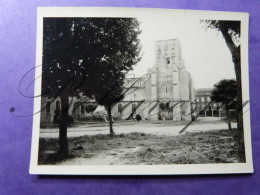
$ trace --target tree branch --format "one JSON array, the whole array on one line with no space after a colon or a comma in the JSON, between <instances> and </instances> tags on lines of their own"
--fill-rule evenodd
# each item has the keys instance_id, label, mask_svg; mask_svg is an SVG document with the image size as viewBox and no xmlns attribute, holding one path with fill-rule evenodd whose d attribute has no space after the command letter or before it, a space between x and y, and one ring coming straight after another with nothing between
<instances>
[{"instance_id":1,"label":"tree branch","mask_svg":"<svg viewBox=\"0 0 260 195\"><path fill-rule=\"evenodd\" d=\"M224 26L224 25L220 23L219 25L219 29L221 32L230 51L232 55L233 57L233 55L236 51L238 47L235 45L229 33L228 32L228 28Z\"/></svg>"}]
</instances>

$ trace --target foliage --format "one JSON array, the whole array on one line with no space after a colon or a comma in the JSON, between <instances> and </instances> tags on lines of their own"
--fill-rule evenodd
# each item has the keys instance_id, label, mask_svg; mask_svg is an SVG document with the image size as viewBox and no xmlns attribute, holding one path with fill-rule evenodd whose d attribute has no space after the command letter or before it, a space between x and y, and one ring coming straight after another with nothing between
<instances>
[{"instance_id":1,"label":"foliage","mask_svg":"<svg viewBox=\"0 0 260 195\"><path fill-rule=\"evenodd\" d=\"M128 72L140 59L140 52L141 48L137 37L140 33L138 20L131 18L50 18L44 18L43 63L43 78L42 82L43 88L42 94L52 97L59 93L65 93L71 96L76 95L81 91L90 98L101 89L95 86L104 83L109 76L119 76L122 80L124 77L123 72Z\"/></svg>"},{"instance_id":2,"label":"foliage","mask_svg":"<svg viewBox=\"0 0 260 195\"><path fill-rule=\"evenodd\" d=\"M230 105L237 101L237 81L233 80L234 79L228 80L225 79L218 82L218 83L214 85L214 88L211 94L211 100L215 102L219 102L225 105Z\"/></svg>"},{"instance_id":3,"label":"foliage","mask_svg":"<svg viewBox=\"0 0 260 195\"><path fill-rule=\"evenodd\" d=\"M208 20L202 20L201 22L205 24L206 28L206 29L210 28L221 32L226 43L230 51L232 56L232 60L234 64L234 68L236 76L237 86L237 102L236 100L237 128L239 133L238 138L238 153L240 161L240 162L244 162L245 160L244 134L243 123L243 114L242 109L243 111L242 98L242 86L241 71L240 40L241 23L240 21Z\"/></svg>"},{"instance_id":4,"label":"foliage","mask_svg":"<svg viewBox=\"0 0 260 195\"><path fill-rule=\"evenodd\" d=\"M165 103L160 103L159 106L160 110L163 111L170 111L170 109L169 102Z\"/></svg>"},{"instance_id":5,"label":"foliage","mask_svg":"<svg viewBox=\"0 0 260 195\"><path fill-rule=\"evenodd\" d=\"M239 44L240 38L240 21L230 21L212 20L203 20L200 22L204 23L206 29L211 29L219 31L227 31L229 35L236 44Z\"/></svg>"},{"instance_id":6,"label":"foliage","mask_svg":"<svg viewBox=\"0 0 260 195\"><path fill-rule=\"evenodd\" d=\"M124 73L128 72L140 59L140 52L141 48L139 42L138 35L140 34L139 23L136 19L132 18L44 18L43 25L43 48L42 81L42 96L54 98L60 96L61 100L60 132L59 136L60 150L60 154L67 156L68 154L67 132L69 96L78 96L80 92L90 98L95 97L101 105L106 105L119 100L114 94L107 96L107 91L111 91L115 82L124 79ZM121 91L122 81L114 92L118 95ZM111 117L111 106L110 109L110 119ZM104 100L104 95L108 98Z\"/></svg>"},{"instance_id":7,"label":"foliage","mask_svg":"<svg viewBox=\"0 0 260 195\"><path fill-rule=\"evenodd\" d=\"M96 104L87 104L85 107L86 112L89 113L94 112L98 105Z\"/></svg>"},{"instance_id":8,"label":"foliage","mask_svg":"<svg viewBox=\"0 0 260 195\"><path fill-rule=\"evenodd\" d=\"M230 30L232 34L238 36L236 35L240 36L240 21L230 21L214 20L203 20L203 22L205 22L207 27L210 28L215 29L226 28Z\"/></svg>"},{"instance_id":9,"label":"foliage","mask_svg":"<svg viewBox=\"0 0 260 195\"><path fill-rule=\"evenodd\" d=\"M139 122L141 119L142 121L142 118L138 113L136 116L136 120Z\"/></svg>"},{"instance_id":10,"label":"foliage","mask_svg":"<svg viewBox=\"0 0 260 195\"><path fill-rule=\"evenodd\" d=\"M229 110L232 108L236 108L237 100L237 81L233 80L221 80L221 81L214 85L214 88L212 92L211 97L212 101L219 102L221 102L224 106L225 109L228 122L228 126L229 130L233 130L232 129L230 118L230 115Z\"/></svg>"}]
</instances>

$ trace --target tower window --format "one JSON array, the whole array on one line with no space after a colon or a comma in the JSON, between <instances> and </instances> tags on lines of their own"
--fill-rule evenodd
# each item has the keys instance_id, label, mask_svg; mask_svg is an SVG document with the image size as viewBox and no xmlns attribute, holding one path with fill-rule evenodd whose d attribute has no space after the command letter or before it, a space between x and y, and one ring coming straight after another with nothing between
<instances>
[{"instance_id":1,"label":"tower window","mask_svg":"<svg viewBox=\"0 0 260 195\"><path fill-rule=\"evenodd\" d=\"M170 57L168 57L167 60L167 64L170 64Z\"/></svg>"}]
</instances>

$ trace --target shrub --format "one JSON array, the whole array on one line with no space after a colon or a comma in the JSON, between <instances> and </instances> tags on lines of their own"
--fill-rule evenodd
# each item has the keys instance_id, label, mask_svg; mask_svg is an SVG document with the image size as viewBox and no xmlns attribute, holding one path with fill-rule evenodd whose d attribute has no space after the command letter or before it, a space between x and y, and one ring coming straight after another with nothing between
<instances>
[{"instance_id":1,"label":"shrub","mask_svg":"<svg viewBox=\"0 0 260 195\"><path fill-rule=\"evenodd\" d=\"M141 117L138 113L136 116L136 119L138 122L143 119Z\"/></svg>"}]
</instances>

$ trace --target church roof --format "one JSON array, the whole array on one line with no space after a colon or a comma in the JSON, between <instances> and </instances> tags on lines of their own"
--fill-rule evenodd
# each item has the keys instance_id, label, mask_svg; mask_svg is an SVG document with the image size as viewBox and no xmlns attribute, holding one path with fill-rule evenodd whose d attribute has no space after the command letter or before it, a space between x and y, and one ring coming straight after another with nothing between
<instances>
[{"instance_id":1,"label":"church roof","mask_svg":"<svg viewBox=\"0 0 260 195\"><path fill-rule=\"evenodd\" d=\"M137 77L133 78L125 78L124 85L124 87L129 88L129 87L132 88L141 88L145 87L144 82L145 78L140 77Z\"/></svg>"}]
</instances>

